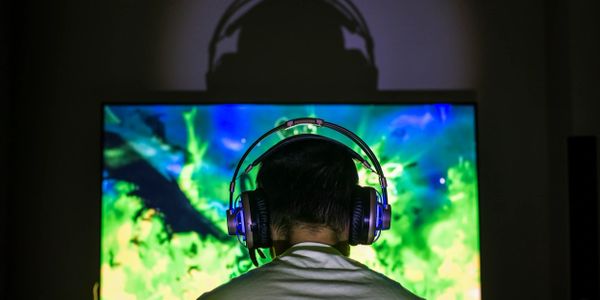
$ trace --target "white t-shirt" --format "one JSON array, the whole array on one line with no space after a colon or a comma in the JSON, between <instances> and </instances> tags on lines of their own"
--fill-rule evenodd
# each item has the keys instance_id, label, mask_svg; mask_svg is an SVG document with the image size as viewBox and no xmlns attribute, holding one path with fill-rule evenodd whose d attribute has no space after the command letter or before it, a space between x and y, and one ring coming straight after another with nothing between
<instances>
[{"instance_id":1,"label":"white t-shirt","mask_svg":"<svg viewBox=\"0 0 600 300\"><path fill-rule=\"evenodd\" d=\"M238 300L247 299L259 299L263 300L276 299L378 299L382 300L391 299L421 299L404 288L398 283L341 254L338 250L328 245L310 242L306 242L295 245L277 257L273 261L236 278L210 292L204 294L197 300L230 299Z\"/></svg>"}]
</instances>

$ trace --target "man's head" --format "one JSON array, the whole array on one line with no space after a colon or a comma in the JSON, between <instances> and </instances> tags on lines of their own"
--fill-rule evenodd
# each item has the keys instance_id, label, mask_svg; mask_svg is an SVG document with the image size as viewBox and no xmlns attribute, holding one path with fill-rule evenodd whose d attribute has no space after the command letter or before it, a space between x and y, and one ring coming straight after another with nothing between
<instances>
[{"instance_id":1,"label":"man's head","mask_svg":"<svg viewBox=\"0 0 600 300\"><path fill-rule=\"evenodd\" d=\"M318 232L324 230L332 231L339 236L347 232L352 204L351 194L358 181L358 177L356 167L348 150L341 144L319 140L303 139L284 145L275 152L266 157L262 164L257 176L257 184L264 192L268 200L272 228L281 236L288 237L295 230L300 228L307 232Z\"/></svg>"}]
</instances>

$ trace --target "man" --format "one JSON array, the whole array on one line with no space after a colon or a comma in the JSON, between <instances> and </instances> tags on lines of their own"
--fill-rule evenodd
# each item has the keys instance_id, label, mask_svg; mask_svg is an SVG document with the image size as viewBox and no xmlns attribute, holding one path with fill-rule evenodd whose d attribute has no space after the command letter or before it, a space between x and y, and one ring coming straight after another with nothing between
<instances>
[{"instance_id":1,"label":"man","mask_svg":"<svg viewBox=\"0 0 600 300\"><path fill-rule=\"evenodd\" d=\"M201 296L199 300L218 299L419 299L396 282L347 257L350 250L348 242L352 190L357 186L358 178L356 167L346 147L331 142L308 139L288 143L264 159L257 176L257 183L268 199L273 245L271 252L275 257L271 262L249 272Z\"/></svg>"}]
</instances>

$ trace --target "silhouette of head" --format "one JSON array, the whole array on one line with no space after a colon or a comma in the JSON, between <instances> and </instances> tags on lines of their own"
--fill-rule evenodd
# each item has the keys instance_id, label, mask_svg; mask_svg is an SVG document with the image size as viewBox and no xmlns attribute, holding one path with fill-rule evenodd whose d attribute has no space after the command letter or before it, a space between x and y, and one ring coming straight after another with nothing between
<instances>
[{"instance_id":1,"label":"silhouette of head","mask_svg":"<svg viewBox=\"0 0 600 300\"><path fill-rule=\"evenodd\" d=\"M207 85L209 92L220 94L263 95L288 95L292 93L298 95L371 93L376 90L377 72L372 54L373 44L368 29L361 15L350 1L303 0L263 0L233 22L227 23L238 9L251 1L236 1L224 14L216 29L210 48L210 69L207 75ZM237 52L223 54L217 63L214 62L217 43L221 40L239 30ZM367 57L358 49L345 49L344 42L343 28L362 37L365 41Z\"/></svg>"}]
</instances>

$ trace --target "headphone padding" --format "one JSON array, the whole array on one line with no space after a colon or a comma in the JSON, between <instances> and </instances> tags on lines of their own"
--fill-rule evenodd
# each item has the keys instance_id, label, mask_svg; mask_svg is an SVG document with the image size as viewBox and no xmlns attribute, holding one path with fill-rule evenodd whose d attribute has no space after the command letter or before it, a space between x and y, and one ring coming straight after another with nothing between
<instances>
[{"instance_id":1,"label":"headphone padding","mask_svg":"<svg viewBox=\"0 0 600 300\"><path fill-rule=\"evenodd\" d=\"M363 187L358 186L354 188L352 195L353 204L352 207L350 224L349 233L349 241L350 245L355 245L362 244L366 243L366 232L368 230L364 228L364 220L366 213L365 211L368 207L366 200L369 200L365 195L365 191Z\"/></svg>"},{"instance_id":2,"label":"headphone padding","mask_svg":"<svg viewBox=\"0 0 600 300\"><path fill-rule=\"evenodd\" d=\"M253 217L256 225L256 229L252 230L254 236L255 246L257 248L269 248L272 244L270 225L270 218L268 208L268 203L263 190L259 188L256 190L251 192L251 202Z\"/></svg>"}]
</instances>

